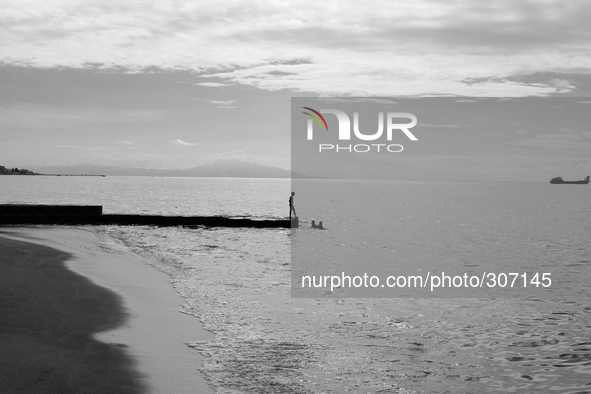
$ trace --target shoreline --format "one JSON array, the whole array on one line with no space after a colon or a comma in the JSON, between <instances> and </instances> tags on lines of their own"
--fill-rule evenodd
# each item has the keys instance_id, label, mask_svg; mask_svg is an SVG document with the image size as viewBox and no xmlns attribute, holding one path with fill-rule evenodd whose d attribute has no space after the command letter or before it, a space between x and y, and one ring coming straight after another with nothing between
<instances>
[{"instance_id":1,"label":"shoreline","mask_svg":"<svg viewBox=\"0 0 591 394\"><path fill-rule=\"evenodd\" d=\"M0 387L5 384L35 384L41 392L47 391L47 376L51 376L63 393L82 389L70 386L84 385L83 393L98 389L121 393L167 392L182 393L213 393L200 371L204 357L184 343L209 339L213 335L203 329L197 318L178 312L184 300L173 288L167 275L142 262L140 258L127 253L109 253L99 247L100 241L91 231L76 228L46 227L0 229L0 246L3 250L1 292L9 303L16 299L14 293L21 289L35 288L36 298L32 299L28 291L11 306L13 314L21 317L24 321L6 314L2 303L0 348L23 347L28 349L28 358L16 360L4 356L0 358L3 368L13 368L14 373L0 382ZM72 371L79 367L65 367L61 338L80 334L78 329L73 334L74 326L87 322L92 314L100 314L100 321L83 329L85 345L78 349L78 357L89 365L86 376L77 383L71 379ZM62 292L60 296L66 304L71 300L78 301L79 307L75 310L57 302L52 303L53 313L43 307L43 300L52 300L51 294L58 289ZM109 369L120 374L130 388L123 388L119 382L106 389L105 382L114 380L101 377ZM30 382L24 383L18 366L33 364L41 359L37 372L30 377ZM107 361L86 352L89 343L102 354L111 354L118 362ZM47 339L48 333L54 331L54 326L63 326L59 339ZM29 337L20 334L28 323L32 324ZM33 347L37 340L34 331L46 342ZM53 350L47 354L47 341L52 342ZM24 268L16 273L15 266Z\"/></svg>"}]
</instances>

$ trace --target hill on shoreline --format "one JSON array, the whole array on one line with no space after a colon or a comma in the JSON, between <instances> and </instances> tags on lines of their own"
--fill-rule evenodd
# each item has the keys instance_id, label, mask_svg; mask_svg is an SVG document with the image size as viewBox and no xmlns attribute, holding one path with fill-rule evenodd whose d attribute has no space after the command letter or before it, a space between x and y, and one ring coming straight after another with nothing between
<instances>
[{"instance_id":1,"label":"hill on shoreline","mask_svg":"<svg viewBox=\"0 0 591 394\"><path fill-rule=\"evenodd\" d=\"M0 175L38 175L38 174L34 172L27 169L19 169L15 167L15 168L10 169L3 166L0 166Z\"/></svg>"},{"instance_id":2,"label":"hill on shoreline","mask_svg":"<svg viewBox=\"0 0 591 394\"><path fill-rule=\"evenodd\" d=\"M34 170L44 174L63 174L72 175L83 174L116 176L151 176L174 177L223 177L246 178L315 178L276 167L270 167L254 163L244 162L236 160L223 160L201 166L184 169L158 169L130 168L114 166L103 166L84 164L69 166L31 166Z\"/></svg>"}]
</instances>

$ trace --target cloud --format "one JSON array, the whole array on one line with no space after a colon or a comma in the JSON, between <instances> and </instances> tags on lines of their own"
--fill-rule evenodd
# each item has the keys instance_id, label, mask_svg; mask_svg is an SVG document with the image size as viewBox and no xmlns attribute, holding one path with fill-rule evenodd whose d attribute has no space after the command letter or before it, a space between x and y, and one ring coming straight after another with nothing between
<instances>
[{"instance_id":1,"label":"cloud","mask_svg":"<svg viewBox=\"0 0 591 394\"><path fill-rule=\"evenodd\" d=\"M74 145L64 145L60 144L58 145L54 145L54 146L59 148L74 149L84 150L93 151L107 151L115 149L113 147L103 146L90 147L86 146Z\"/></svg>"},{"instance_id":2,"label":"cloud","mask_svg":"<svg viewBox=\"0 0 591 394\"><path fill-rule=\"evenodd\" d=\"M573 134L546 134L544 135L537 135L533 138L509 143L506 143L510 145L516 145L539 148L565 150L563 149L572 150L587 150L591 148L591 143L585 141L581 135Z\"/></svg>"},{"instance_id":3,"label":"cloud","mask_svg":"<svg viewBox=\"0 0 591 394\"><path fill-rule=\"evenodd\" d=\"M588 24L589 8L586 2L543 1L445 2L434 0L419 0L403 4L383 1L370 2L361 9L356 1L322 2L261 0L256 2L246 1L202 0L198 2L175 2L156 0L148 3L107 0L88 0L83 2L23 0L3 5L0 21L3 31L0 41L0 62L21 66L90 68L98 71L155 72L162 70L190 70L213 81L197 83L204 87L221 87L239 84L266 90L289 90L333 95L388 96L430 94L445 95L513 97L527 95L545 95L575 91L576 87L565 78L542 79L527 83L515 80L514 76L533 75L543 72L568 73L589 72L588 54L591 50L591 29Z\"/></svg>"},{"instance_id":4,"label":"cloud","mask_svg":"<svg viewBox=\"0 0 591 394\"><path fill-rule=\"evenodd\" d=\"M194 98L193 101L204 101L212 104L216 104L218 108L238 108L235 106L229 105L236 102L236 100L218 100L202 99L198 99Z\"/></svg>"},{"instance_id":5,"label":"cloud","mask_svg":"<svg viewBox=\"0 0 591 394\"><path fill-rule=\"evenodd\" d=\"M136 150L140 148L129 146L129 144L134 145L133 143L126 141L123 142L117 141L117 143L127 145L122 147L118 146L84 146L80 145L58 144L52 146L59 148L74 149L92 151L112 151L119 150L117 151L126 150Z\"/></svg>"},{"instance_id":6,"label":"cloud","mask_svg":"<svg viewBox=\"0 0 591 394\"><path fill-rule=\"evenodd\" d=\"M23 125L33 127L38 127L60 129L66 126L77 126L95 124L136 123L140 123L149 122L161 119L166 115L166 111L156 110L126 110L102 108L65 108L58 105L38 104L15 104L3 111L0 111L0 121L6 125Z\"/></svg>"},{"instance_id":7,"label":"cloud","mask_svg":"<svg viewBox=\"0 0 591 394\"><path fill-rule=\"evenodd\" d=\"M235 102L237 100L203 100L215 104L231 104Z\"/></svg>"},{"instance_id":8,"label":"cloud","mask_svg":"<svg viewBox=\"0 0 591 394\"><path fill-rule=\"evenodd\" d=\"M130 145L136 145L132 142L128 141L120 141L116 140L115 142L119 144Z\"/></svg>"},{"instance_id":9,"label":"cloud","mask_svg":"<svg viewBox=\"0 0 591 394\"><path fill-rule=\"evenodd\" d=\"M571 90L575 88L568 80L557 78L553 78L549 83L553 86L554 86L561 89L567 89Z\"/></svg>"},{"instance_id":10,"label":"cloud","mask_svg":"<svg viewBox=\"0 0 591 394\"><path fill-rule=\"evenodd\" d=\"M232 86L232 84L223 83L209 82L204 82L202 83L197 83L194 85L209 87L221 87Z\"/></svg>"},{"instance_id":11,"label":"cloud","mask_svg":"<svg viewBox=\"0 0 591 394\"><path fill-rule=\"evenodd\" d=\"M577 103L587 104L591 104L591 101L585 100L581 101L577 101Z\"/></svg>"},{"instance_id":12,"label":"cloud","mask_svg":"<svg viewBox=\"0 0 591 394\"><path fill-rule=\"evenodd\" d=\"M326 102L329 103L346 102L344 103L359 102L364 102L362 103L368 102L378 104L390 105L397 104L397 102L392 100L387 99L373 98L357 98L349 97L345 98L333 97L322 97L318 98L314 98L313 100Z\"/></svg>"},{"instance_id":13,"label":"cloud","mask_svg":"<svg viewBox=\"0 0 591 394\"><path fill-rule=\"evenodd\" d=\"M420 127L424 127L443 128L459 128L460 126L461 125L453 124L432 124L422 123L418 123L417 126Z\"/></svg>"},{"instance_id":14,"label":"cloud","mask_svg":"<svg viewBox=\"0 0 591 394\"><path fill-rule=\"evenodd\" d=\"M169 143L173 145L188 146L194 146L198 145L196 143L192 143L186 142L178 138L174 140L170 140Z\"/></svg>"}]
</instances>

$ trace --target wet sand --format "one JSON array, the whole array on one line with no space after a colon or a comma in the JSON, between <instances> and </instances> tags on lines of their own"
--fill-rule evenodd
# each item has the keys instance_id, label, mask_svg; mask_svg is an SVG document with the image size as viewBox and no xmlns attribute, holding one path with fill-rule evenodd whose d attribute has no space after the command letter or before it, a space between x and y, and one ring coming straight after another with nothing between
<instances>
[{"instance_id":1,"label":"wet sand","mask_svg":"<svg viewBox=\"0 0 591 394\"><path fill-rule=\"evenodd\" d=\"M123 253L109 253L100 248L98 239L89 231L65 228L5 228L0 231L0 392L59 393L212 393L200 372L203 358L184 343L211 337L196 318L178 312L183 300L173 289L166 275L142 263L139 258Z\"/></svg>"}]
</instances>

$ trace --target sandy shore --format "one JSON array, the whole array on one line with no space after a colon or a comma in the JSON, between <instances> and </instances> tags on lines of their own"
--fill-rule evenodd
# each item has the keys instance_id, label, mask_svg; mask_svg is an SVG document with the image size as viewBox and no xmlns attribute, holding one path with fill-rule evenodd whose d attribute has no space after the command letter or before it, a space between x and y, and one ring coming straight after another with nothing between
<instances>
[{"instance_id":1,"label":"sandy shore","mask_svg":"<svg viewBox=\"0 0 591 394\"><path fill-rule=\"evenodd\" d=\"M68 393L213 393L199 372L203 359L195 350L185 346L185 342L209 339L211 334L203 330L197 318L177 312L184 301L173 289L166 275L143 263L137 257L123 253L108 253L99 247L99 241L93 233L82 229L58 228L5 228L0 230L0 372L0 392L19 391L45 393L51 392Z\"/></svg>"}]
</instances>

